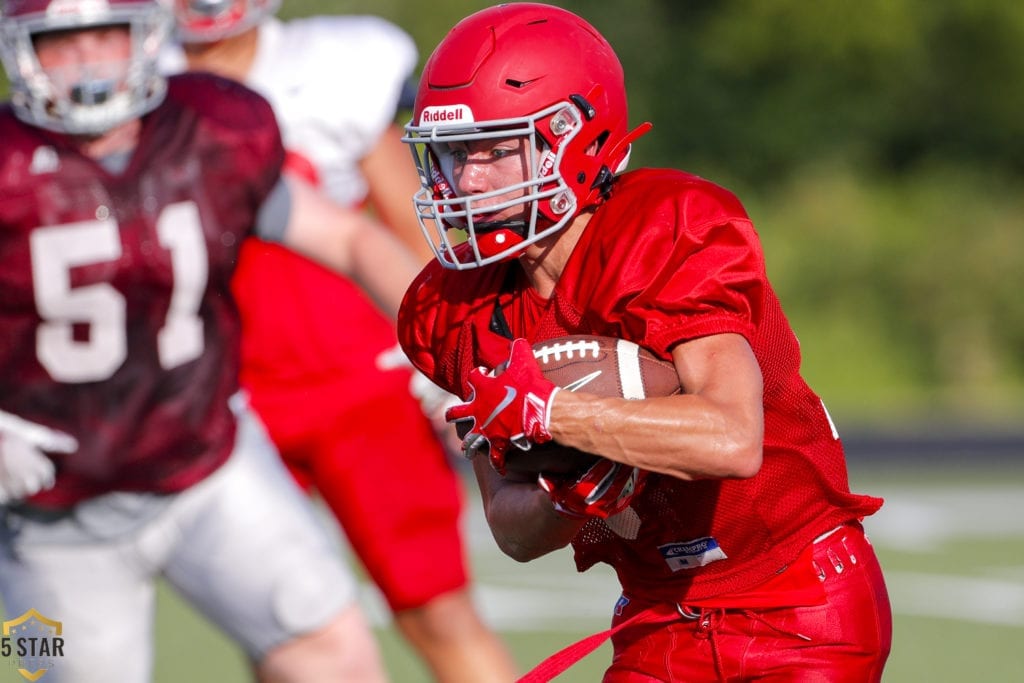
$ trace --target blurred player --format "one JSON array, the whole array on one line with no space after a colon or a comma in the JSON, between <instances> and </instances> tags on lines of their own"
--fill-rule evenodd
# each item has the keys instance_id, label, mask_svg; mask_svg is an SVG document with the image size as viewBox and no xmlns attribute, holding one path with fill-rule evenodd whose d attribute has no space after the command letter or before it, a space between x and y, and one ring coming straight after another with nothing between
<instances>
[{"instance_id":1,"label":"blurred player","mask_svg":"<svg viewBox=\"0 0 1024 683\"><path fill-rule=\"evenodd\" d=\"M399 321L400 338L410 358L427 376L466 399L447 414L466 429L464 448L473 460L489 525L501 549L525 562L571 544L581 572L600 561L613 565L624 591L614 610L613 659L604 683L651 681L879 681L891 644L891 616L883 575L859 521L877 510L883 501L850 492L841 442L822 403L799 376L799 347L768 281L758 238L740 202L725 189L683 171L649 168L623 174L633 140L649 128L627 129L627 99L622 68L612 48L591 25L568 11L534 3L510 3L471 14L446 35L425 66L408 132L425 186L414 203L438 254L405 295ZM559 390L542 375L529 345L573 332L629 339L674 362L684 394L634 401ZM580 476L501 474L518 450L551 441L605 457ZM560 667L543 666L531 680L548 680Z\"/></svg>"},{"instance_id":2,"label":"blurred player","mask_svg":"<svg viewBox=\"0 0 1024 683\"><path fill-rule=\"evenodd\" d=\"M239 322L229 285L242 241L254 232L320 258L327 265L354 276L391 313L418 264L391 234L361 214L324 201L317 192L279 175L285 155L272 109L262 97L234 82L204 73L162 78L156 57L172 26L171 14L155 0L4 0L0 6L0 52L12 86L12 101L0 108L0 315L0 595L11 618L32 609L63 624L64 649L46 680L142 683L151 679L155 581L160 576L245 649L260 681L384 681L384 670L372 633L356 599L356 585L302 491L291 483L263 430L238 394Z\"/></svg>"},{"instance_id":3,"label":"blurred player","mask_svg":"<svg viewBox=\"0 0 1024 683\"><path fill-rule=\"evenodd\" d=\"M409 393L411 370L397 346L393 320L380 315L356 286L304 258L274 245L252 241L244 245L233 287L243 321L243 383L290 470L304 487L316 490L338 518L352 546L391 608L399 630L422 656L439 681L506 681L515 678L511 661L500 642L479 618L470 596L466 555L460 536L461 485L417 400ZM286 171L311 181L339 206L369 207L427 259L431 256L407 204L419 185L394 119L400 96L417 61L412 39L394 25L374 16L311 17L284 23L272 15L278 2L254 0L180 1L175 4L181 48L166 51L163 62L167 71L206 70L242 81L268 98L276 112L288 153ZM381 491L387 491L388 504L381 505Z\"/></svg>"}]
</instances>

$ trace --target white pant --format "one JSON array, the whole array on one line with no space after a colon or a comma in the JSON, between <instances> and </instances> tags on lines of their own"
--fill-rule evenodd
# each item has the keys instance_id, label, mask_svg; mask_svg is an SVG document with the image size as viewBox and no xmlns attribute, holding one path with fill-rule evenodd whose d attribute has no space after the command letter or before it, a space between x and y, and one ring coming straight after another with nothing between
<instances>
[{"instance_id":1,"label":"white pant","mask_svg":"<svg viewBox=\"0 0 1024 683\"><path fill-rule=\"evenodd\" d=\"M281 464L259 422L246 411L241 415L236 446L229 461L204 481L179 494L168 496L117 493L80 504L72 514L44 521L9 513L0 528L0 588L8 621L31 609L63 625L64 657L54 659L46 681L143 683L151 679L155 579L161 574L191 604L230 635L257 661L272 647L324 625L356 599L355 582L310 503Z\"/></svg>"}]
</instances>

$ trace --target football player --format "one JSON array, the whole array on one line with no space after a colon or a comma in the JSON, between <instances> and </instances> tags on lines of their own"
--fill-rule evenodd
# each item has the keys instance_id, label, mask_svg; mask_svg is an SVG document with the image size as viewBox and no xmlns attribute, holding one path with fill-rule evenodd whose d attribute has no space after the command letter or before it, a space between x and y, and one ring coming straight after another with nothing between
<instances>
[{"instance_id":1,"label":"football player","mask_svg":"<svg viewBox=\"0 0 1024 683\"><path fill-rule=\"evenodd\" d=\"M388 231L362 214L322 200L317 192L280 174L285 155L272 109L263 97L232 81L204 73L163 78L157 70L157 55L173 25L170 12L157 0L4 0L0 6L0 50L13 93L0 116L0 399L0 593L9 616L33 610L63 623L64 654L49 672L48 680L144 683L152 678L152 622L156 580L160 576L245 649L260 681L383 681L386 677L372 632L356 599L356 584L307 499L287 475L263 429L239 394L239 321L229 286L241 244L252 234L296 248L355 278L392 313L418 263Z\"/></svg>"},{"instance_id":2,"label":"football player","mask_svg":"<svg viewBox=\"0 0 1024 683\"><path fill-rule=\"evenodd\" d=\"M246 241L232 285L242 316L242 381L295 479L326 501L393 614L395 624L441 682L514 680L513 664L500 641L482 621L471 599L466 553L460 535L461 483L416 397L410 393L411 369L397 345L394 320L382 315L355 285L299 255L266 242ZM164 52L163 66L167 71L207 70L242 81L265 96L274 107L287 150L286 172L305 178L338 205L369 208L427 260L433 257L407 204L420 185L393 119L418 58L411 37L394 25L374 16L318 16L283 22L273 15L279 3L269 0L175 0L179 44ZM379 491L386 480L389 502L381 506ZM379 259L385 264L392 256L381 251Z\"/></svg>"},{"instance_id":3,"label":"football player","mask_svg":"<svg viewBox=\"0 0 1024 683\"><path fill-rule=\"evenodd\" d=\"M632 141L650 126L628 129L623 69L612 48L592 25L564 9L533 3L509 3L480 11L459 22L439 44L425 65L407 132L424 185L414 204L437 257L410 287L400 312L399 337L409 357L425 374L466 401L448 410L449 419L467 427L464 448L473 459L488 522L501 549L517 560L528 561L571 544L580 572L602 561L614 567L623 589L613 614L613 658L604 683L636 681L788 680L879 681L891 644L891 614L883 574L859 521L880 507L881 499L850 492L842 445L822 402L800 377L798 343L766 278L762 248L742 204L727 189L673 168L625 171ZM674 363L684 394L636 400L557 390L538 369L530 344L571 333L628 339ZM567 478L502 474L508 452L551 441L602 456L587 472ZM570 658L564 652L523 680L550 680Z\"/></svg>"}]
</instances>

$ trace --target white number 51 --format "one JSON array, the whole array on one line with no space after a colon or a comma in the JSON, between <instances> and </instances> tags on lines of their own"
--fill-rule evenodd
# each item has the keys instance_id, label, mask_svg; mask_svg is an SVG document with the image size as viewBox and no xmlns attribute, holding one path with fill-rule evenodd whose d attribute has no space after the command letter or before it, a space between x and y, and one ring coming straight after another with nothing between
<instances>
[{"instance_id":1,"label":"white number 51","mask_svg":"<svg viewBox=\"0 0 1024 683\"><path fill-rule=\"evenodd\" d=\"M122 255L119 226L114 219L106 219L39 228L30 235L30 245L36 306L43 320L38 329L36 343L37 358L54 380L69 383L99 381L109 379L128 357L125 296L107 282L72 287L70 275L72 268L116 260ZM192 201L168 205L157 220L157 233L160 244L170 252L173 276L173 290L166 318L157 338L157 353L162 368L169 369L199 357L204 349L203 323L198 313L208 279L208 258L197 207ZM75 324L88 326L88 336L76 341L73 328Z\"/></svg>"}]
</instances>

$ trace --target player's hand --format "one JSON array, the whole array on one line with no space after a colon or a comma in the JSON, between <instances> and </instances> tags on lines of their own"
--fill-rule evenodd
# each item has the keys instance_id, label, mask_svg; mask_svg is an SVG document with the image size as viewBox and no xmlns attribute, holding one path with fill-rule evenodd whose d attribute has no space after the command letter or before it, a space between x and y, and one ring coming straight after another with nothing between
<instances>
[{"instance_id":1,"label":"player's hand","mask_svg":"<svg viewBox=\"0 0 1024 683\"><path fill-rule=\"evenodd\" d=\"M629 466L601 457L577 479L561 479L540 473L538 477L538 483L551 499L556 510L565 515L572 517L592 516L606 519L625 510L642 489L646 478L646 473L638 468Z\"/></svg>"},{"instance_id":2,"label":"player's hand","mask_svg":"<svg viewBox=\"0 0 1024 683\"><path fill-rule=\"evenodd\" d=\"M505 456L511 445L523 450L529 450L533 444L543 444L553 439L549 431L551 403L559 388L543 376L527 339L515 339L512 344L509 360L503 366L490 371L483 367L472 370L468 379L470 394L467 402L453 406L446 411L446 419L462 431L467 427L462 446L466 457L471 458L486 445L489 450L490 463L499 474L505 474Z\"/></svg>"},{"instance_id":3,"label":"player's hand","mask_svg":"<svg viewBox=\"0 0 1024 683\"><path fill-rule=\"evenodd\" d=\"M0 505L16 502L52 487L55 481L55 467L53 462L43 451L73 453L78 447L77 441L69 435L0 411Z\"/></svg>"}]
</instances>

